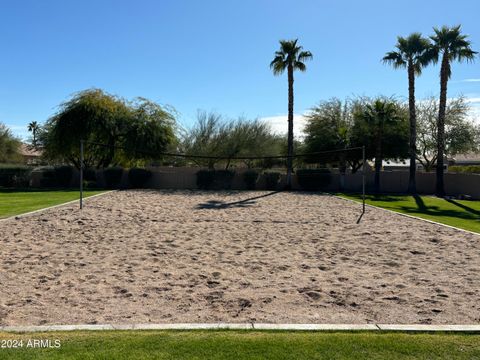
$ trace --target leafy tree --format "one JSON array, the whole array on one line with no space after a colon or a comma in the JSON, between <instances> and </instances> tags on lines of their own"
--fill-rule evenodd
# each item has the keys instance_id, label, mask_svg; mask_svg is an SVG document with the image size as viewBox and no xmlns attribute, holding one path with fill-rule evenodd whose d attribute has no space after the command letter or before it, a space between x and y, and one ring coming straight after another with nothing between
<instances>
[{"instance_id":1,"label":"leafy tree","mask_svg":"<svg viewBox=\"0 0 480 360\"><path fill-rule=\"evenodd\" d=\"M356 105L354 113L354 124L352 128L352 136L351 140L353 144L361 145L365 145L366 157L370 159L374 158L375 177L374 186L375 192L379 192L380 186L380 172L382 165L383 159L393 159L406 158L408 155L408 126L406 109L395 100L384 98L378 98L373 100L365 99Z\"/></svg>"},{"instance_id":2,"label":"leafy tree","mask_svg":"<svg viewBox=\"0 0 480 360\"><path fill-rule=\"evenodd\" d=\"M208 113L204 111L199 111L197 114L197 121L193 128L187 130L180 147L183 152L188 155L198 155L215 157L216 156L221 156L220 153L222 146L222 141L224 141L225 127L221 115L213 112ZM191 158L197 165L206 166L210 169L214 169L216 163L218 163L221 159L201 159Z\"/></svg>"},{"instance_id":3,"label":"leafy tree","mask_svg":"<svg viewBox=\"0 0 480 360\"><path fill-rule=\"evenodd\" d=\"M306 125L304 130L305 134L305 151L309 153L335 149L343 149L349 146L349 141L348 137L351 126L351 115L347 102L344 103L340 100L336 98L329 99L331 100L324 101L313 107L306 116Z\"/></svg>"},{"instance_id":4,"label":"leafy tree","mask_svg":"<svg viewBox=\"0 0 480 360\"><path fill-rule=\"evenodd\" d=\"M251 157L272 156L279 155L281 150L280 145L284 142L278 136L274 135L270 127L267 123L256 120L250 121L244 118L239 119L229 123L225 128L226 132L224 136L225 140L222 144L223 153L228 157L226 164L226 170L230 166L232 157ZM255 166L264 167L268 166L268 162L262 159L247 159L242 160L249 169Z\"/></svg>"},{"instance_id":5,"label":"leafy tree","mask_svg":"<svg viewBox=\"0 0 480 360\"><path fill-rule=\"evenodd\" d=\"M280 75L287 69L288 81L288 148L287 169L287 188L291 188L291 179L293 168L293 147L294 143L293 128L294 100L293 84L294 82L294 70L306 71L305 61L311 60L313 56L309 51L302 51L303 48L297 44L298 39L293 40L280 40L280 50L276 51L274 59L271 61L270 66L273 71L274 75Z\"/></svg>"},{"instance_id":6,"label":"leafy tree","mask_svg":"<svg viewBox=\"0 0 480 360\"><path fill-rule=\"evenodd\" d=\"M112 161L115 155L115 146L119 146L118 137L129 114L129 110L124 101L114 96L105 93L99 89L92 89L77 93L69 100L61 104L58 112L47 121L41 134L41 141L44 147L45 156L52 160L70 162L80 169L80 153L79 148L80 140L105 144L105 148L89 145L85 147L84 158L85 167L95 166L99 167L108 166Z\"/></svg>"},{"instance_id":7,"label":"leafy tree","mask_svg":"<svg viewBox=\"0 0 480 360\"><path fill-rule=\"evenodd\" d=\"M436 179L436 195L442 197L445 195L444 184L444 171L445 139L445 126L447 95L447 87L448 81L451 76L451 63L454 61L464 62L462 61L473 61L477 53L472 50L470 41L466 39L469 37L461 33L461 25L453 27L444 26L441 28L434 28L435 34L430 38L433 40L437 58L441 55L440 84L440 93L439 108L437 130L437 156Z\"/></svg>"},{"instance_id":8,"label":"leafy tree","mask_svg":"<svg viewBox=\"0 0 480 360\"><path fill-rule=\"evenodd\" d=\"M174 115L154 103L142 98L129 103L122 99L104 92L98 89L92 89L77 93L68 101L62 104L58 112L46 122L40 137L47 157L53 160L72 163L80 169L80 152L79 145L81 139L85 140L87 145L84 152L84 163L86 167L107 167L112 164L122 164L138 160L159 158L158 153L165 150L166 146L173 141L174 133Z\"/></svg>"},{"instance_id":9,"label":"leafy tree","mask_svg":"<svg viewBox=\"0 0 480 360\"><path fill-rule=\"evenodd\" d=\"M341 150L351 147L350 140L352 125L352 104L347 101L343 102L335 97L329 100L324 101L313 107L306 116L307 121L304 131L305 135L304 144L304 153L312 153L335 150ZM344 178L348 162L356 172L354 163L362 158L360 153L340 151L338 152L310 156L305 159L307 162L320 163L338 163L341 176L341 185L343 188Z\"/></svg>"},{"instance_id":10,"label":"leafy tree","mask_svg":"<svg viewBox=\"0 0 480 360\"><path fill-rule=\"evenodd\" d=\"M460 153L472 152L476 152L480 151L480 127L468 119L470 108L465 98L461 97L447 101L445 115L445 156L452 157ZM438 155L437 148L437 140L438 132L437 125L439 101L432 97L417 104L418 123L417 154L417 159L423 166L426 171L431 171L436 164Z\"/></svg>"},{"instance_id":11,"label":"leafy tree","mask_svg":"<svg viewBox=\"0 0 480 360\"><path fill-rule=\"evenodd\" d=\"M29 123L27 128L28 130L28 131L32 133L32 144L33 148L37 149L37 137L38 133L40 130L40 126L37 121L33 121Z\"/></svg>"},{"instance_id":12,"label":"leafy tree","mask_svg":"<svg viewBox=\"0 0 480 360\"><path fill-rule=\"evenodd\" d=\"M15 137L14 137L9 128L5 124L0 123L0 163L15 163L21 161L20 148L21 142Z\"/></svg>"},{"instance_id":13,"label":"leafy tree","mask_svg":"<svg viewBox=\"0 0 480 360\"><path fill-rule=\"evenodd\" d=\"M408 193L416 193L416 181L415 177L416 173L416 129L415 96L415 76L420 75L423 68L435 59L435 52L428 38L423 38L420 33L411 33L407 38L401 37L397 38L396 50L389 52L383 57L383 62L391 64L395 68L406 68L408 75L409 109L410 132L409 143L409 150L410 160Z\"/></svg>"},{"instance_id":14,"label":"leafy tree","mask_svg":"<svg viewBox=\"0 0 480 360\"><path fill-rule=\"evenodd\" d=\"M124 159L123 163L127 160L136 162L133 165L139 166L141 162L151 161L159 158L159 153L164 152L176 141L174 132L175 126L175 110L170 108L165 108L156 103L144 98L138 98L134 101L129 103L131 118L125 123L121 138L124 150L120 153L120 157Z\"/></svg>"},{"instance_id":15,"label":"leafy tree","mask_svg":"<svg viewBox=\"0 0 480 360\"><path fill-rule=\"evenodd\" d=\"M193 128L185 134L182 144L182 150L188 155L196 155L211 156L211 159L191 158L196 164L214 169L216 164L221 163L228 169L231 166L233 158L240 157L256 157L272 155L277 155L280 151L278 137L273 134L268 124L256 120L250 121L244 118L240 118L236 120L229 120L225 119L219 114L200 111L197 118L197 122ZM247 167L262 166L262 161L256 160L243 160Z\"/></svg>"},{"instance_id":16,"label":"leafy tree","mask_svg":"<svg viewBox=\"0 0 480 360\"><path fill-rule=\"evenodd\" d=\"M311 153L334 150L339 150L367 145L369 151L371 147L365 142L371 138L368 134L369 128L359 120L358 114L364 112L367 104L374 101L368 98L360 97L342 101L336 98L324 101L313 107L306 116L307 120L305 131L304 147L303 152L307 153ZM346 171L344 161L348 165L353 173L359 170L363 164L361 151L350 151L346 152L338 151L340 152L330 154L309 156L305 159L311 163L323 163L332 164L339 163L341 172ZM374 158L374 153L370 151L370 158Z\"/></svg>"}]
</instances>

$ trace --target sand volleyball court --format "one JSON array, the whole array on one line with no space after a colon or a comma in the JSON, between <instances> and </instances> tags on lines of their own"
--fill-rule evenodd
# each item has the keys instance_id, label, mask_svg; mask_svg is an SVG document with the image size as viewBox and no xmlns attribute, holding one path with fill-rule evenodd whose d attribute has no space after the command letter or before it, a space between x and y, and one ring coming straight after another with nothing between
<instances>
[{"instance_id":1,"label":"sand volleyball court","mask_svg":"<svg viewBox=\"0 0 480 360\"><path fill-rule=\"evenodd\" d=\"M281 323L357 323L480 324L480 236L374 209L369 207L360 224L356 223L362 206L331 196L302 193L161 191L120 191L87 200L81 213L76 205L68 205L32 215L0 222L0 325L23 325L99 323L256 322Z\"/></svg>"}]
</instances>

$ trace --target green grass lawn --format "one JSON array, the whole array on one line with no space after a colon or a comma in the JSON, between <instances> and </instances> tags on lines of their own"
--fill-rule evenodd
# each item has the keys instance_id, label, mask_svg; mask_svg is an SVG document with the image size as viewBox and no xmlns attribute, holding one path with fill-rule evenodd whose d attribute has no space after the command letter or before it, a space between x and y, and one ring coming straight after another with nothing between
<instances>
[{"instance_id":1,"label":"green grass lawn","mask_svg":"<svg viewBox=\"0 0 480 360\"><path fill-rule=\"evenodd\" d=\"M63 203L74 200L79 199L79 191L77 190L36 191L24 191L4 190L0 190L0 218L7 217L24 213ZM103 191L85 191L84 194L85 197L100 193Z\"/></svg>"},{"instance_id":2,"label":"green grass lawn","mask_svg":"<svg viewBox=\"0 0 480 360\"><path fill-rule=\"evenodd\" d=\"M479 233L480 233L480 201L447 200L430 196L382 195L366 195L366 203L372 205L434 221ZM340 196L358 201L361 201L361 195L357 194L340 194Z\"/></svg>"},{"instance_id":3,"label":"green grass lawn","mask_svg":"<svg viewBox=\"0 0 480 360\"><path fill-rule=\"evenodd\" d=\"M161 359L318 359L476 359L480 358L480 336L464 334L427 334L347 332L312 332L206 331L84 331L80 332L61 332L16 334L0 333L0 341L4 339L23 339L24 347L20 349L8 349L0 348L0 359ZM27 339L41 339L60 340L61 348L39 349L26 348Z\"/></svg>"}]
</instances>

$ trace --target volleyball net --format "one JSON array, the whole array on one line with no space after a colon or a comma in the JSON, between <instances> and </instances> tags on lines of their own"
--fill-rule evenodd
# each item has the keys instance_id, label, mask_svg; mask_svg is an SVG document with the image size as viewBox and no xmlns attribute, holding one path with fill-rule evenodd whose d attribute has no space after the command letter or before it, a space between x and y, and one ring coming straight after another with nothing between
<instances>
[{"instance_id":1,"label":"volleyball net","mask_svg":"<svg viewBox=\"0 0 480 360\"><path fill-rule=\"evenodd\" d=\"M271 169L282 169L286 171L287 165L291 159L295 169L311 170L312 173L319 169L336 168L340 174L344 174L348 171L353 172L360 172L362 176L362 215L365 211L365 178L366 162L364 146L293 154L293 155L256 155L228 154L215 155L209 154L172 152L164 151L151 151L135 147L128 147L106 144L100 142L80 140L80 208L83 208L84 173L86 169L85 162L85 153L95 153L101 148L114 157L115 152L127 152L136 157L158 164L166 164L170 166L193 166L207 168L219 168L226 169L240 167L259 168L267 171Z\"/></svg>"}]
</instances>

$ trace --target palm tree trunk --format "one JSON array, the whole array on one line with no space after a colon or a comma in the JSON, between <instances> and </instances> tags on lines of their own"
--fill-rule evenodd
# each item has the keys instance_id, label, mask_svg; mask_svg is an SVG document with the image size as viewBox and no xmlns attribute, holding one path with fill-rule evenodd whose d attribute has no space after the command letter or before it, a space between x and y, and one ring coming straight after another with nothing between
<instances>
[{"instance_id":1,"label":"palm tree trunk","mask_svg":"<svg viewBox=\"0 0 480 360\"><path fill-rule=\"evenodd\" d=\"M293 85L294 81L293 72L293 65L289 63L288 68L288 140L287 138L288 144L287 156L288 154L287 163L287 170L286 189L290 190L292 186L293 159L293 120L294 102Z\"/></svg>"},{"instance_id":2,"label":"palm tree trunk","mask_svg":"<svg viewBox=\"0 0 480 360\"><path fill-rule=\"evenodd\" d=\"M436 196L443 197L445 196L444 183L444 155L445 151L444 147L445 127L445 119L447 95L447 86L449 70L449 66L448 53L444 52L442 60L440 78L440 91L439 112L437 124L437 156L436 179Z\"/></svg>"},{"instance_id":3,"label":"palm tree trunk","mask_svg":"<svg viewBox=\"0 0 480 360\"><path fill-rule=\"evenodd\" d=\"M416 120L415 97L415 76L414 69L412 61L409 61L408 68L409 95L409 113L410 127L409 150L410 159L409 172L409 176L408 193L412 194L416 194Z\"/></svg>"}]
</instances>

